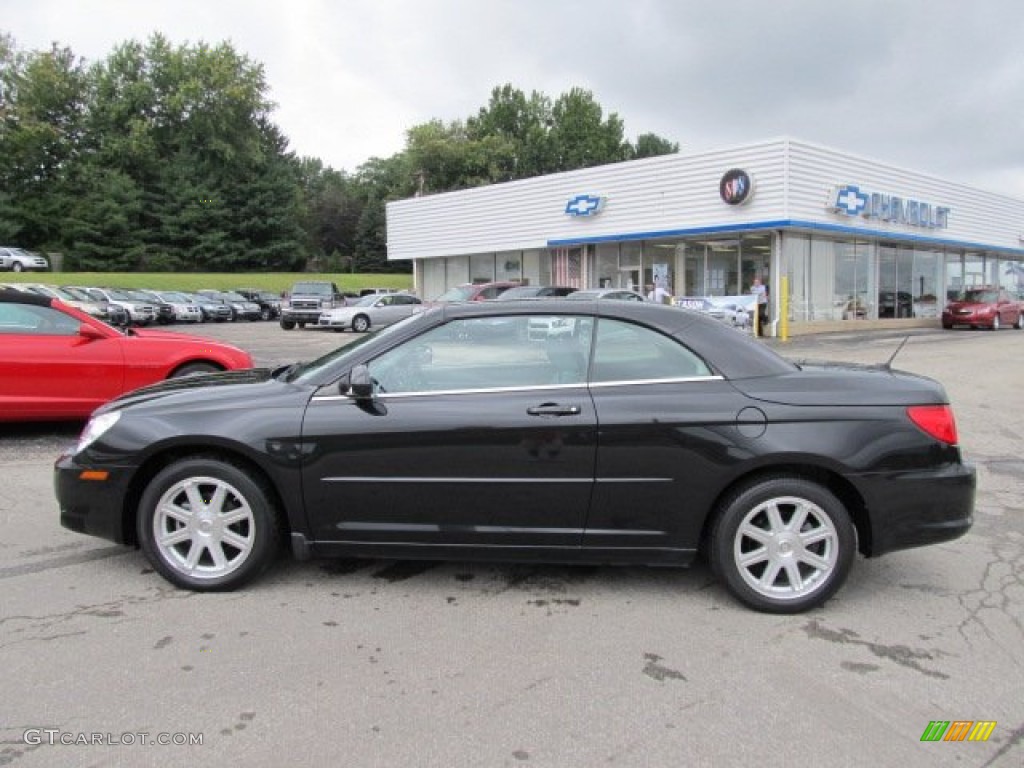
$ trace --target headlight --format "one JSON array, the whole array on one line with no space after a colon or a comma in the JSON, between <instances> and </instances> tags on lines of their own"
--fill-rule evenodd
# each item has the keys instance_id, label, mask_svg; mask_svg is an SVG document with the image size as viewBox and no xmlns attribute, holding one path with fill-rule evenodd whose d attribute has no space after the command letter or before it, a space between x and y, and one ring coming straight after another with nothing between
<instances>
[{"instance_id":1,"label":"headlight","mask_svg":"<svg viewBox=\"0 0 1024 768\"><path fill-rule=\"evenodd\" d=\"M81 452L91 445L116 424L120 417L121 411L112 411L100 415L93 418L87 423L80 436L75 451L76 454Z\"/></svg>"}]
</instances>

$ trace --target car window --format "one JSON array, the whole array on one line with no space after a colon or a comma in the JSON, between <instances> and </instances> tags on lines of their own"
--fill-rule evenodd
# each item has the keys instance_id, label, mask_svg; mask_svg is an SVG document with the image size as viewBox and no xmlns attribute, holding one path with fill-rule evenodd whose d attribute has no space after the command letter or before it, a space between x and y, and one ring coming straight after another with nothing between
<instances>
[{"instance_id":1,"label":"car window","mask_svg":"<svg viewBox=\"0 0 1024 768\"><path fill-rule=\"evenodd\" d=\"M73 336L77 334L81 324L79 320L49 307L11 303L2 303L0 307L0 334L19 334Z\"/></svg>"},{"instance_id":2,"label":"car window","mask_svg":"<svg viewBox=\"0 0 1024 768\"><path fill-rule=\"evenodd\" d=\"M593 325L593 318L573 316L516 316L457 319L435 328L388 351L368 364L378 393L423 393L427 392L577 385L585 383Z\"/></svg>"},{"instance_id":3,"label":"car window","mask_svg":"<svg viewBox=\"0 0 1024 768\"><path fill-rule=\"evenodd\" d=\"M712 375L709 368L697 355L674 339L646 327L606 318L602 318L598 323L591 374L591 382L638 381L700 377Z\"/></svg>"}]
</instances>

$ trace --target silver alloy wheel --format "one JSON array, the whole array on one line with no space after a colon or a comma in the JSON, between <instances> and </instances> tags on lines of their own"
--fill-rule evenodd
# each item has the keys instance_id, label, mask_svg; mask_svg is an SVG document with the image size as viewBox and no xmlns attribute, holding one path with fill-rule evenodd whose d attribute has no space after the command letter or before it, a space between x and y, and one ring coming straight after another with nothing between
<instances>
[{"instance_id":1,"label":"silver alloy wheel","mask_svg":"<svg viewBox=\"0 0 1024 768\"><path fill-rule=\"evenodd\" d=\"M243 565L252 553L256 535L254 515L249 503L236 488L221 479L210 477L190 477L175 483L160 498L152 521L154 546L162 559L177 572L197 580L219 579L230 574Z\"/></svg>"},{"instance_id":2,"label":"silver alloy wheel","mask_svg":"<svg viewBox=\"0 0 1024 768\"><path fill-rule=\"evenodd\" d=\"M837 531L831 518L822 508L806 499L793 496L780 496L760 503L746 514L737 528L733 542L733 556L736 567L744 582L759 595L774 600L787 600L804 598L826 585L837 564L840 550Z\"/></svg>"},{"instance_id":3,"label":"silver alloy wheel","mask_svg":"<svg viewBox=\"0 0 1024 768\"><path fill-rule=\"evenodd\" d=\"M998 331L1001 326L1001 322L1000 317L998 313L996 313L993 318L991 326L991 331Z\"/></svg>"}]
</instances>

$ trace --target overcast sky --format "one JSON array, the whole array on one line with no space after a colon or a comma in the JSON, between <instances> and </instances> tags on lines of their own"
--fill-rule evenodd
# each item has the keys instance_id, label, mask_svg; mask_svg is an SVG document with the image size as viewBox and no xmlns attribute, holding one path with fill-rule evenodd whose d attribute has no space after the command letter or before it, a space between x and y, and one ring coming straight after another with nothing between
<instances>
[{"instance_id":1,"label":"overcast sky","mask_svg":"<svg viewBox=\"0 0 1024 768\"><path fill-rule=\"evenodd\" d=\"M1024 4L1018 0L848 0L828 3L817 0L311 0L0 0L0 26L23 49L45 49L55 40L91 62L105 58L118 43L160 32L175 44L230 41L239 52L264 65L277 121L297 153L350 172L372 156L386 157L403 150L405 130L430 119L463 120L486 104L493 86L509 83L527 93L537 90L554 99L574 86L588 88L606 111L619 113L629 139L650 131L680 144L683 151L713 148L788 135L1024 199Z\"/></svg>"}]
</instances>

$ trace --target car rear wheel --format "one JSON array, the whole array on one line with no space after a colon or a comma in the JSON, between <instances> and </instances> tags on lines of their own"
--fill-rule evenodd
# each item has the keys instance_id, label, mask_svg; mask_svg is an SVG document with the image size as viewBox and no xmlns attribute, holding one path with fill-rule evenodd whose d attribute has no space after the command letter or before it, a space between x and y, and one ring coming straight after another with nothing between
<instances>
[{"instance_id":1,"label":"car rear wheel","mask_svg":"<svg viewBox=\"0 0 1024 768\"><path fill-rule=\"evenodd\" d=\"M282 329L286 330L290 330L294 329L295 325L294 321L282 319L279 324Z\"/></svg>"},{"instance_id":2,"label":"car rear wheel","mask_svg":"<svg viewBox=\"0 0 1024 768\"><path fill-rule=\"evenodd\" d=\"M352 322L352 329L357 332L363 333L369 330L370 326L370 322L368 317L364 315L357 315Z\"/></svg>"},{"instance_id":3,"label":"car rear wheel","mask_svg":"<svg viewBox=\"0 0 1024 768\"><path fill-rule=\"evenodd\" d=\"M846 579L855 554L856 536L849 514L836 496L819 484L797 477L780 476L764 479L740 489L724 502L711 532L709 556L713 570L737 599L756 610L772 613L797 613L821 605L835 593Z\"/></svg>"},{"instance_id":4,"label":"car rear wheel","mask_svg":"<svg viewBox=\"0 0 1024 768\"><path fill-rule=\"evenodd\" d=\"M1016 326L1017 330L1024 330L1024 309L1018 315Z\"/></svg>"},{"instance_id":5,"label":"car rear wheel","mask_svg":"<svg viewBox=\"0 0 1024 768\"><path fill-rule=\"evenodd\" d=\"M23 265L19 261L14 261L11 267L11 271L21 273L24 269Z\"/></svg>"},{"instance_id":6,"label":"car rear wheel","mask_svg":"<svg viewBox=\"0 0 1024 768\"><path fill-rule=\"evenodd\" d=\"M279 542L278 514L270 502L271 495L265 484L234 465L216 458L194 457L175 462L156 475L146 488L139 505L137 523L139 542L150 563L165 578L178 587L199 591L232 590L259 575L272 561Z\"/></svg>"},{"instance_id":7,"label":"car rear wheel","mask_svg":"<svg viewBox=\"0 0 1024 768\"><path fill-rule=\"evenodd\" d=\"M259 318L264 321L269 321L272 317L272 313L270 307L264 307L260 309L260 314Z\"/></svg>"}]
</instances>

